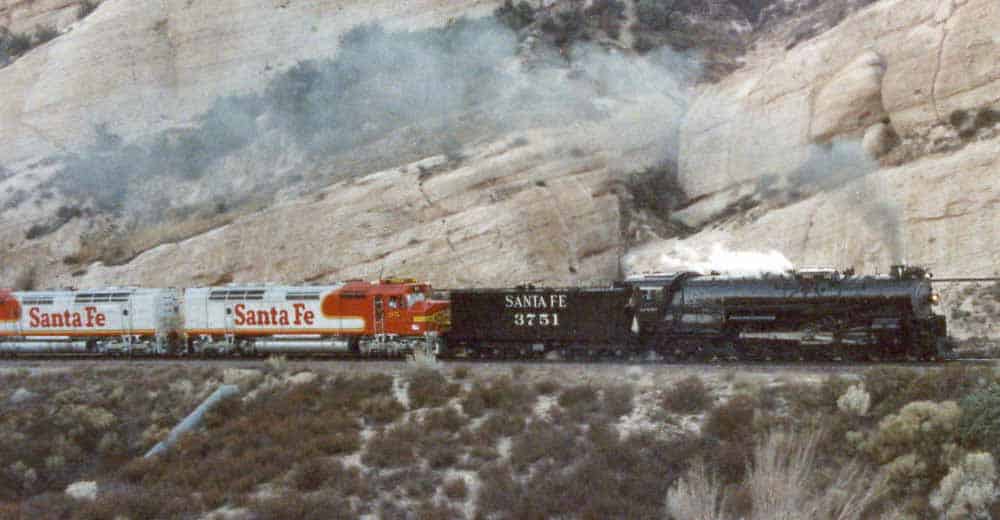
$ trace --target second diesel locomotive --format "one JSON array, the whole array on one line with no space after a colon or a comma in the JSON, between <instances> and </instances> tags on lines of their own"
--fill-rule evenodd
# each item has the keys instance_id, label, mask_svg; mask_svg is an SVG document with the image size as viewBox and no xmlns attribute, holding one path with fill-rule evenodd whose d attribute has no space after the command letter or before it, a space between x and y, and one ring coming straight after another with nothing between
<instances>
[{"instance_id":1,"label":"second diesel locomotive","mask_svg":"<svg viewBox=\"0 0 1000 520\"><path fill-rule=\"evenodd\" d=\"M360 355L399 355L424 347L427 341L433 342L447 322L448 302L431 299L431 286L411 279L390 279L373 283L357 281L321 286L239 286L192 288L185 291L183 318L187 352L224 354L345 353Z\"/></svg>"}]
</instances>

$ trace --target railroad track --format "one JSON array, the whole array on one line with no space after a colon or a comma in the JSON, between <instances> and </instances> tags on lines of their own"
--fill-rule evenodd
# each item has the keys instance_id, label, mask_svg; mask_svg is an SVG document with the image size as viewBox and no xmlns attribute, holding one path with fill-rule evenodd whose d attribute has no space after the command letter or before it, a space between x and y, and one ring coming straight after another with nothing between
<instances>
[{"instance_id":1,"label":"railroad track","mask_svg":"<svg viewBox=\"0 0 1000 520\"><path fill-rule=\"evenodd\" d=\"M584 367L645 366L658 367L772 370L795 369L835 370L841 368L848 370L875 367L921 368L972 365L992 366L1000 364L1000 358L961 358L933 361L884 360L880 361L794 360L775 361L731 359L707 359L676 361L653 360L632 358L589 360L559 359L476 359L454 358L435 360L416 360L412 357L356 358L341 356L297 356L286 358L285 362L294 367L343 365L348 366L371 365L375 367L421 365L446 367L469 366L517 366ZM97 367L104 366L126 366L145 367L179 365L183 366L260 367L269 365L269 358L257 357L111 357L92 355L44 355L0 359L0 369L24 367L65 366Z\"/></svg>"}]
</instances>

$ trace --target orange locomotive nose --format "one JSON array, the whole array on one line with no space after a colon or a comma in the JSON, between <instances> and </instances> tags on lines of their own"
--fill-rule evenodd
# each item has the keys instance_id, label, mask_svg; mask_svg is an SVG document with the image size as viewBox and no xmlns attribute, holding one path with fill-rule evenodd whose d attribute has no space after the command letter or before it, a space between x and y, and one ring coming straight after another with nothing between
<instances>
[{"instance_id":1,"label":"orange locomotive nose","mask_svg":"<svg viewBox=\"0 0 1000 520\"><path fill-rule=\"evenodd\" d=\"M413 317L414 325L418 327L420 332L442 332L447 330L450 325L450 305L448 301L438 300L430 300L420 303L418 308L415 308Z\"/></svg>"},{"instance_id":2,"label":"orange locomotive nose","mask_svg":"<svg viewBox=\"0 0 1000 520\"><path fill-rule=\"evenodd\" d=\"M0 289L0 322L9 322L18 321L21 316L21 308L19 303L10 291L5 289Z\"/></svg>"}]
</instances>

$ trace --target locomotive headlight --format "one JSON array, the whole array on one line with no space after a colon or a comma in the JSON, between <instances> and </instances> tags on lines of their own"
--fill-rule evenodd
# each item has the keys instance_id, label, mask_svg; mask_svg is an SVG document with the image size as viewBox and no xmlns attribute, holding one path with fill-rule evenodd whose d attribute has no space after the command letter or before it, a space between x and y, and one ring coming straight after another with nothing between
<instances>
[{"instance_id":1,"label":"locomotive headlight","mask_svg":"<svg viewBox=\"0 0 1000 520\"><path fill-rule=\"evenodd\" d=\"M939 295L936 293L931 293L928 298L928 299L931 304L935 304L939 303L940 299Z\"/></svg>"}]
</instances>

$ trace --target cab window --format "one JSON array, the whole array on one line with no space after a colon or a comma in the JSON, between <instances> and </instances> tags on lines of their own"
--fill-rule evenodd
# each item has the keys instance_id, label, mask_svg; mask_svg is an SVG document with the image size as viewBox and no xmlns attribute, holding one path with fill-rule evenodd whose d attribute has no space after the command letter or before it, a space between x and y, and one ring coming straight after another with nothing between
<instances>
[{"instance_id":1,"label":"cab window","mask_svg":"<svg viewBox=\"0 0 1000 520\"><path fill-rule=\"evenodd\" d=\"M413 293L407 294L407 306L410 307L419 302L426 300L426 296L422 293Z\"/></svg>"},{"instance_id":2,"label":"cab window","mask_svg":"<svg viewBox=\"0 0 1000 520\"><path fill-rule=\"evenodd\" d=\"M663 297L663 290L659 287L640 287L643 302L648 304L657 303L662 303Z\"/></svg>"}]
</instances>

